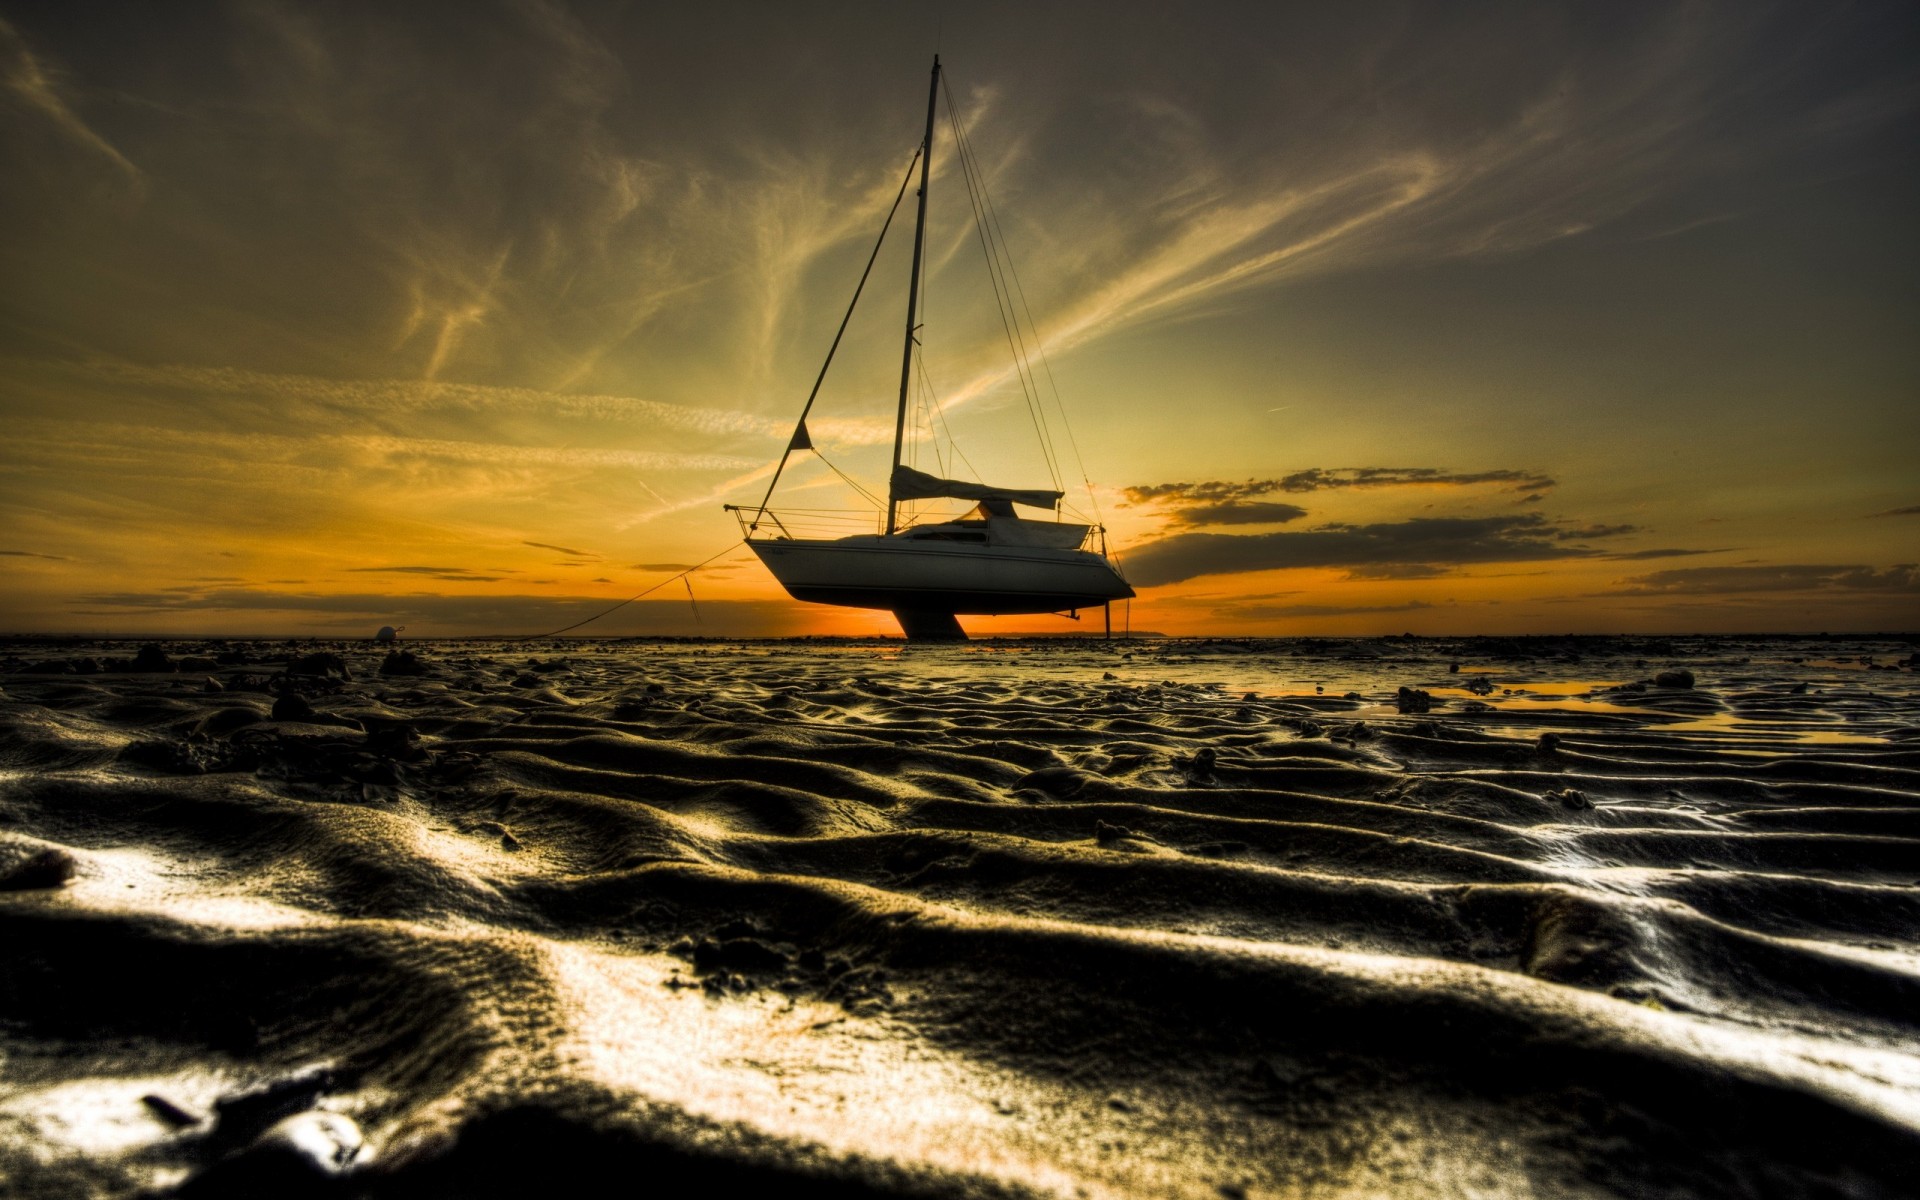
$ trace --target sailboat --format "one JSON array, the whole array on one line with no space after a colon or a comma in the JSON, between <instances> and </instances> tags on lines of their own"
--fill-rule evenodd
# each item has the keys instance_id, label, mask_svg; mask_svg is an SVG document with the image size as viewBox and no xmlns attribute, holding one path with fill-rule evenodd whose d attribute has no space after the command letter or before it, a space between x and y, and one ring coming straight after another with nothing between
<instances>
[{"instance_id":1,"label":"sailboat","mask_svg":"<svg viewBox=\"0 0 1920 1200\"><path fill-rule=\"evenodd\" d=\"M902 459L918 331L916 321L926 235L929 170L942 68L934 57L925 135L901 185L901 198L917 164L919 173L918 210L906 307L906 334L883 530L837 537L796 536L769 503L788 462L795 452L814 450L806 421L854 309L851 304L760 505L725 507L739 517L746 543L789 594L800 601L892 611L909 640L958 640L966 636L956 616L1062 613L1077 617L1079 609L1102 608L1111 630L1110 603L1135 595L1106 551L1103 526L1060 519L1065 492L1058 488L1005 487L938 476L909 466ZM969 500L974 506L963 514L907 519L902 506L925 500ZM897 197L852 299L856 305L901 199ZM1019 508L1049 511L1054 520L1020 516Z\"/></svg>"}]
</instances>

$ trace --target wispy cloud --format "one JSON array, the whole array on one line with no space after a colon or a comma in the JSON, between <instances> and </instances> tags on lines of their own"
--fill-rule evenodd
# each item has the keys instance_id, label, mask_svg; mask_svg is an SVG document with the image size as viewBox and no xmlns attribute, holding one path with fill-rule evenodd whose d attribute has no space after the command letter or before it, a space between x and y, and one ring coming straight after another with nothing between
<instances>
[{"instance_id":1,"label":"wispy cloud","mask_svg":"<svg viewBox=\"0 0 1920 1200\"><path fill-rule=\"evenodd\" d=\"M71 362L15 360L11 366L53 373L96 384L136 388L142 393L236 399L281 421L337 425L371 417L415 418L430 410L464 414L537 413L547 417L577 417L651 428L709 434L742 434L784 438L791 422L720 407L692 407L627 396L572 393L513 386L483 385L427 379L340 379L256 371L243 368L141 363L99 358Z\"/></svg>"},{"instance_id":2,"label":"wispy cloud","mask_svg":"<svg viewBox=\"0 0 1920 1200\"><path fill-rule=\"evenodd\" d=\"M253 470L266 463L316 470L351 467L357 469L422 460L504 467L614 467L640 470L735 471L758 465L758 459L710 453L681 453L609 447L549 446L449 439L342 433L307 437L260 432L225 433L150 426L36 419L20 422L15 428L21 441L32 440L37 448L63 457L100 460L117 450L156 460L171 452L186 456L217 473L225 463Z\"/></svg>"},{"instance_id":3,"label":"wispy cloud","mask_svg":"<svg viewBox=\"0 0 1920 1200\"><path fill-rule=\"evenodd\" d=\"M1704 549L1662 548L1653 548L1634 551L1603 554L1600 558L1610 561L1626 561L1655 560L1668 558L1694 556L1729 552L1726 548Z\"/></svg>"},{"instance_id":4,"label":"wispy cloud","mask_svg":"<svg viewBox=\"0 0 1920 1200\"><path fill-rule=\"evenodd\" d=\"M1562 540L1573 541L1582 541L1595 540L1626 535L1642 531L1641 527L1631 524L1613 524L1591 523L1586 525L1568 528L1559 531L1556 536Z\"/></svg>"},{"instance_id":5,"label":"wispy cloud","mask_svg":"<svg viewBox=\"0 0 1920 1200\"><path fill-rule=\"evenodd\" d=\"M0 550L0 556L29 558L53 561L72 561L66 557L11 549Z\"/></svg>"},{"instance_id":6,"label":"wispy cloud","mask_svg":"<svg viewBox=\"0 0 1920 1200\"><path fill-rule=\"evenodd\" d=\"M1376 563L1351 567L1344 578L1353 581L1395 581L1436 578L1443 577L1454 573L1454 568L1430 563Z\"/></svg>"},{"instance_id":7,"label":"wispy cloud","mask_svg":"<svg viewBox=\"0 0 1920 1200\"><path fill-rule=\"evenodd\" d=\"M1183 532L1133 549L1127 559L1128 576L1138 585L1157 586L1202 576L1307 567L1377 568L1384 564L1438 565L1549 560L1590 556L1595 552L1568 544L1557 537L1551 523L1537 514L1470 518L1417 518L1401 522L1364 525L1333 525L1314 530L1246 535Z\"/></svg>"},{"instance_id":8,"label":"wispy cloud","mask_svg":"<svg viewBox=\"0 0 1920 1200\"><path fill-rule=\"evenodd\" d=\"M523 545L535 548L551 550L564 554L574 559L591 560L596 560L600 557L587 551L578 550L558 545L533 541L523 541Z\"/></svg>"},{"instance_id":9,"label":"wispy cloud","mask_svg":"<svg viewBox=\"0 0 1920 1200\"><path fill-rule=\"evenodd\" d=\"M50 126L71 143L91 153L112 166L140 196L149 188L146 174L76 113L65 95L55 75L28 46L15 27L0 17L0 82L30 110L39 114Z\"/></svg>"},{"instance_id":10,"label":"wispy cloud","mask_svg":"<svg viewBox=\"0 0 1920 1200\"><path fill-rule=\"evenodd\" d=\"M504 576L478 574L463 568L407 565L403 566L381 566L348 568L349 573L384 573L422 575L450 581L495 582Z\"/></svg>"},{"instance_id":11,"label":"wispy cloud","mask_svg":"<svg viewBox=\"0 0 1920 1200\"><path fill-rule=\"evenodd\" d=\"M1176 523L1189 526L1276 524L1291 522L1308 515L1306 509L1291 504L1268 502L1229 501L1220 503L1200 504L1175 508L1171 515Z\"/></svg>"},{"instance_id":12,"label":"wispy cloud","mask_svg":"<svg viewBox=\"0 0 1920 1200\"><path fill-rule=\"evenodd\" d=\"M1419 487L1450 488L1489 486L1503 490L1539 492L1556 486L1553 479L1537 472L1510 470L1458 472L1443 468L1413 467L1362 467L1354 468L1310 468L1277 477L1231 481L1180 482L1129 486L1122 491L1133 504L1154 502L1174 504L1231 503L1278 493L1302 494L1329 490Z\"/></svg>"},{"instance_id":13,"label":"wispy cloud","mask_svg":"<svg viewBox=\"0 0 1920 1200\"><path fill-rule=\"evenodd\" d=\"M1883 568L1859 565L1751 564L1674 569L1621 580L1614 594L1635 595L1722 595L1783 592L1833 592L1920 593L1920 571L1915 564L1901 564Z\"/></svg>"},{"instance_id":14,"label":"wispy cloud","mask_svg":"<svg viewBox=\"0 0 1920 1200\"><path fill-rule=\"evenodd\" d=\"M87 594L75 598L71 611L76 615L122 619L139 616L160 620L192 616L232 630L306 628L358 628L404 620L418 636L501 635L535 633L567 624L608 608L608 596L569 596L348 593L334 594L283 591L261 587L178 592L162 590ZM717 636L801 632L806 618L784 602L702 600L697 621L684 599L634 602L590 629L606 633L706 633Z\"/></svg>"},{"instance_id":15,"label":"wispy cloud","mask_svg":"<svg viewBox=\"0 0 1920 1200\"><path fill-rule=\"evenodd\" d=\"M1392 605L1233 605L1217 610L1219 615L1233 619L1254 622L1292 618L1306 618L1407 613L1436 608L1434 604L1422 600Z\"/></svg>"}]
</instances>

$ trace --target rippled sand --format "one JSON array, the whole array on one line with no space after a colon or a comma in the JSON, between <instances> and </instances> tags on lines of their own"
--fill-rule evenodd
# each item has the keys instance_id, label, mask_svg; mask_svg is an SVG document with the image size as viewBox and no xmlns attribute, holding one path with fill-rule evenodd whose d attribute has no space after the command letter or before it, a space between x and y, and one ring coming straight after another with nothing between
<instances>
[{"instance_id":1,"label":"rippled sand","mask_svg":"<svg viewBox=\"0 0 1920 1200\"><path fill-rule=\"evenodd\" d=\"M1920 685L1908 641L1386 639L1356 642L1034 641L904 650L896 643L422 643L399 675L367 644L168 643L171 671L120 671L137 645L0 646L0 1193L30 1195L563 1195L596 1171L638 1190L688 1176L720 1194L759 1184L771 1195L1588 1196L1887 1196L1920 1194Z\"/></svg>"}]
</instances>

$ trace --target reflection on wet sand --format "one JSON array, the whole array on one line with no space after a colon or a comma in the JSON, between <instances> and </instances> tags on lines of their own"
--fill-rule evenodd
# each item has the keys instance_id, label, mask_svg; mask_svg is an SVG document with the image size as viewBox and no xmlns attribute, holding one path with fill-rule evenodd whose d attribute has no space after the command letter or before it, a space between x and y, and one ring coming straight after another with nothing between
<instances>
[{"instance_id":1,"label":"reflection on wet sand","mask_svg":"<svg viewBox=\"0 0 1920 1200\"><path fill-rule=\"evenodd\" d=\"M13 645L0 680L0 908L10 963L0 982L0 1173L26 1194L504 1194L599 1169L638 1179L694 1167L715 1187L766 1185L837 1195L1880 1195L1920 1179L1920 688L1907 642L1763 639L1391 639L1364 641L1009 641L924 649L891 643L413 643L402 660L375 646L257 643Z\"/></svg>"}]
</instances>

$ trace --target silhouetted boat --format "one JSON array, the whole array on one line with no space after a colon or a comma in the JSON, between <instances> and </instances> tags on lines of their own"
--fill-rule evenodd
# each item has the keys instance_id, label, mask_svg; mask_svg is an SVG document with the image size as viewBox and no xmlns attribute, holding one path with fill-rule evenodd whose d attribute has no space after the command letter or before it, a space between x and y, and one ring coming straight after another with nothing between
<instances>
[{"instance_id":1,"label":"silhouetted boat","mask_svg":"<svg viewBox=\"0 0 1920 1200\"><path fill-rule=\"evenodd\" d=\"M834 538L796 537L767 502L793 452L814 449L805 423L828 367L824 365L760 506L726 506L740 516L747 543L791 596L803 601L892 611L910 639L965 638L955 614L981 615L1071 613L1135 595L1105 552L1103 527L1056 519L1065 494L1061 490L1005 487L937 477L901 462L917 328L915 323L926 228L928 178L942 68L934 58L925 136L916 156L920 177L898 412L883 531ZM971 512L902 525L901 504L930 498L974 501ZM1055 512L1055 520L1033 520L1017 515L1016 505ZM853 297L856 303L880 249L877 243ZM848 322L844 318L826 359L829 366ZM983 223L982 240L995 236ZM915 167L910 163L900 196ZM1099 551L1087 549L1098 535Z\"/></svg>"}]
</instances>

